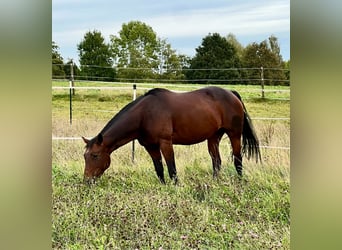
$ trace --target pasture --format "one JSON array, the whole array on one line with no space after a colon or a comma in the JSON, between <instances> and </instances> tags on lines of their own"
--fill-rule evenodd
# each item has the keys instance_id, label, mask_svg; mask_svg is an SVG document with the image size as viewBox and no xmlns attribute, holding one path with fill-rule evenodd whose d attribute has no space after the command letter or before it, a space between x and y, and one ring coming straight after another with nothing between
<instances>
[{"instance_id":1,"label":"pasture","mask_svg":"<svg viewBox=\"0 0 342 250\"><path fill-rule=\"evenodd\" d=\"M161 185L156 175L151 159L142 147L136 141L135 162L131 158L131 142L112 153L112 162L110 167L95 185L88 187L82 183L84 166L83 154L85 143L81 140L52 140L52 245L54 249L261 249L268 248L290 249L290 151L279 147L290 147L290 121L256 119L267 117L289 117L290 107L289 96L288 87L266 87L266 90L278 88L279 92L266 92L266 99L260 99L260 87L240 85L234 86L224 85L228 89L234 89L239 92L253 121L261 145L272 148L261 148L262 164L244 159L244 177L240 181L234 167L231 155L231 148L227 137L223 138L220 145L222 168L218 180L212 179L212 166L206 142L190 146L175 146L175 157L180 185L174 186L168 177L165 163L166 185ZM69 90L52 90L52 137L94 137L120 109L132 100L132 89L120 90L76 90L76 94L73 98L73 124L69 125ZM190 85L183 85L179 87L167 87L173 90L190 90L202 86ZM141 89L155 87L150 85L138 84L137 96L142 94L147 90ZM95 83L77 82L75 86L95 86ZM53 82L53 86L68 86L68 83ZM108 83L96 83L96 86L113 86ZM116 84L115 86L128 86Z\"/></svg>"}]
</instances>

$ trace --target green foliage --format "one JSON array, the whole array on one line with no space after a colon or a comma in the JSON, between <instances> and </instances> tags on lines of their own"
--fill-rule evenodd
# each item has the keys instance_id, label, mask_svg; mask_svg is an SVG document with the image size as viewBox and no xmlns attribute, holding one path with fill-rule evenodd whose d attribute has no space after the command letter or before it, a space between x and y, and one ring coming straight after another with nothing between
<instances>
[{"instance_id":1,"label":"green foliage","mask_svg":"<svg viewBox=\"0 0 342 250\"><path fill-rule=\"evenodd\" d=\"M58 45L53 41L52 42L52 77L55 78L65 78L65 74L63 64L63 58L60 54Z\"/></svg>"},{"instance_id":2,"label":"green foliage","mask_svg":"<svg viewBox=\"0 0 342 250\"><path fill-rule=\"evenodd\" d=\"M118 78L135 79L153 78L154 73L158 67L158 42L156 34L151 27L139 21L131 21L131 22L123 24L118 36L111 36L111 49L114 60L117 66L121 68L134 68L132 69L119 69L118 74ZM137 68L141 68L138 71Z\"/></svg>"},{"instance_id":3,"label":"green foliage","mask_svg":"<svg viewBox=\"0 0 342 250\"><path fill-rule=\"evenodd\" d=\"M285 72L286 80L290 80L290 60L286 61L284 63L284 69L286 70Z\"/></svg>"},{"instance_id":4,"label":"green foliage","mask_svg":"<svg viewBox=\"0 0 342 250\"><path fill-rule=\"evenodd\" d=\"M182 67L182 60L171 47L171 45L167 43L165 39L160 39L150 26L140 21L131 21L131 22L123 24L118 36L111 36L111 45L112 55L116 64L119 68L118 73L118 78L120 78L131 81L142 79L162 79L166 78L172 80L185 78L181 71Z\"/></svg>"},{"instance_id":5,"label":"green foliage","mask_svg":"<svg viewBox=\"0 0 342 250\"><path fill-rule=\"evenodd\" d=\"M242 59L243 66L247 68L255 68L255 70L248 70L243 73L249 79L256 79L249 84L260 84L261 72L261 67L263 67L263 74L265 81L265 85L284 85L288 83L281 80L286 80L286 76L283 70L284 65L280 53L280 48L277 41L277 38L273 36L269 37L269 41L265 40L260 43L251 43L245 47Z\"/></svg>"},{"instance_id":6,"label":"green foliage","mask_svg":"<svg viewBox=\"0 0 342 250\"><path fill-rule=\"evenodd\" d=\"M112 66L113 63L111 57L111 53L109 47L105 42L101 32L94 30L95 31L90 31L85 34L83 40L78 44L77 48L78 48L81 67L81 74L83 77L83 79L96 80L113 80L115 76L115 71Z\"/></svg>"},{"instance_id":7,"label":"green foliage","mask_svg":"<svg viewBox=\"0 0 342 250\"><path fill-rule=\"evenodd\" d=\"M226 39L227 39L228 43L229 43L235 48L237 55L238 56L241 61L242 59L244 49L243 45L238 41L236 37L233 33L229 33Z\"/></svg>"},{"instance_id":8,"label":"green foliage","mask_svg":"<svg viewBox=\"0 0 342 250\"><path fill-rule=\"evenodd\" d=\"M200 79L199 83L208 83L204 80L214 79L219 81L210 81L210 83L222 83L220 80L232 82L239 82L236 80L240 78L240 74L238 70L230 70L230 68L240 68L240 61L236 50L234 46L228 42L225 38L220 36L217 32L213 34L210 34L204 38L203 37L202 44L196 50L196 54L191 61L190 69L187 73L187 79L193 80Z\"/></svg>"},{"instance_id":9,"label":"green foliage","mask_svg":"<svg viewBox=\"0 0 342 250\"><path fill-rule=\"evenodd\" d=\"M230 33L224 37L217 33L210 34L203 38L200 46L196 48L196 53L193 58L177 53L167 41L158 37L152 27L141 21L131 21L123 24L117 35L110 35L110 43L106 44L100 31L87 32L82 40L78 45L80 69L74 67L74 75L80 80L110 81L115 80L125 82L144 82L148 81L169 82L191 82L205 84L247 84L260 85L263 71L264 85L289 85L290 75L288 64L284 62L280 53L280 47L277 36L272 35L267 39L259 43L253 42L244 47L238 40L234 34ZM70 67L63 68L63 59L58 52L58 46L53 42L52 48L53 68L53 77L64 78L70 76Z\"/></svg>"},{"instance_id":10,"label":"green foliage","mask_svg":"<svg viewBox=\"0 0 342 250\"><path fill-rule=\"evenodd\" d=\"M175 50L172 49L170 44L169 44L164 40L159 39L160 54L159 59L159 79L180 80L185 79L185 75L182 73L182 69L186 66L186 60L189 60L186 56L182 55L177 55Z\"/></svg>"},{"instance_id":11,"label":"green foliage","mask_svg":"<svg viewBox=\"0 0 342 250\"><path fill-rule=\"evenodd\" d=\"M276 66L281 67L283 62L282 55L281 57L280 50L280 46L279 46L277 37L276 37L273 35L271 35L268 39L269 45L271 52L275 55L277 64L276 65Z\"/></svg>"}]
</instances>

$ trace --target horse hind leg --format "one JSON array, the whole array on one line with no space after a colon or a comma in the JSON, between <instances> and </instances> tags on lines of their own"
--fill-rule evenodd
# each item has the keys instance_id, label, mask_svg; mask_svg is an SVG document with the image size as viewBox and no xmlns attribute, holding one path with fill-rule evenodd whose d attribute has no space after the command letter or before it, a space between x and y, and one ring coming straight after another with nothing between
<instances>
[{"instance_id":1,"label":"horse hind leg","mask_svg":"<svg viewBox=\"0 0 342 250\"><path fill-rule=\"evenodd\" d=\"M242 163L241 146L241 134L235 133L236 134L228 133L228 135L230 139L233 153L234 165L239 176L241 177L242 175L242 171L243 167Z\"/></svg>"},{"instance_id":2,"label":"horse hind leg","mask_svg":"<svg viewBox=\"0 0 342 250\"><path fill-rule=\"evenodd\" d=\"M166 140L162 140L160 144L160 148L166 162L168 169L170 179L174 181L174 185L178 183L178 179L177 174L175 162L172 141Z\"/></svg>"},{"instance_id":3,"label":"horse hind leg","mask_svg":"<svg viewBox=\"0 0 342 250\"><path fill-rule=\"evenodd\" d=\"M155 145L151 145L153 146L146 146L145 148L151 157L155 168L155 170L159 179L162 184L165 184L164 173L163 165L162 163L162 159L159 146Z\"/></svg>"},{"instance_id":4,"label":"horse hind leg","mask_svg":"<svg viewBox=\"0 0 342 250\"><path fill-rule=\"evenodd\" d=\"M221 159L219 149L219 144L222 137L223 133L218 133L211 137L207 140L209 154L210 154L212 160L213 172L213 177L216 178L217 178L221 167Z\"/></svg>"}]
</instances>

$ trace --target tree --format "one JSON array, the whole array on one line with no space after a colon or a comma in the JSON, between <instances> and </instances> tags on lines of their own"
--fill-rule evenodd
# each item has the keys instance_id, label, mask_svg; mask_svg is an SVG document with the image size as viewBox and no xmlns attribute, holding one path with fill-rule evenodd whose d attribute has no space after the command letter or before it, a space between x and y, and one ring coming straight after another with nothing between
<instances>
[{"instance_id":1,"label":"tree","mask_svg":"<svg viewBox=\"0 0 342 250\"><path fill-rule=\"evenodd\" d=\"M278 43L278 38L273 35L272 35L268 38L269 44L269 46L271 51L275 56L277 60L277 64L281 67L283 63L283 61L282 57L280 53L280 47Z\"/></svg>"},{"instance_id":2,"label":"tree","mask_svg":"<svg viewBox=\"0 0 342 250\"><path fill-rule=\"evenodd\" d=\"M115 79L115 70L113 67L113 62L111 58L111 54L110 49L108 44L106 44L101 32L95 30L90 32L88 32L84 35L84 39L79 43L77 47L79 52L79 58L82 76L86 79L91 80L102 80L109 81Z\"/></svg>"},{"instance_id":3,"label":"tree","mask_svg":"<svg viewBox=\"0 0 342 250\"><path fill-rule=\"evenodd\" d=\"M285 74L286 80L288 80L289 82L290 78L290 60L286 61L284 63Z\"/></svg>"},{"instance_id":4,"label":"tree","mask_svg":"<svg viewBox=\"0 0 342 250\"><path fill-rule=\"evenodd\" d=\"M140 21L131 21L131 22L123 24L118 36L111 35L111 44L112 56L117 67L119 67L118 74L118 78L134 81L140 79L165 79L165 78L173 80L185 78L182 72L182 56L177 54L175 50L173 50L170 44L164 39L160 39L150 26Z\"/></svg>"},{"instance_id":5,"label":"tree","mask_svg":"<svg viewBox=\"0 0 342 250\"><path fill-rule=\"evenodd\" d=\"M57 44L53 41L52 42L52 77L55 78L65 78L65 74L63 64L64 64L63 59L59 52L59 48Z\"/></svg>"},{"instance_id":6,"label":"tree","mask_svg":"<svg viewBox=\"0 0 342 250\"><path fill-rule=\"evenodd\" d=\"M240 78L240 72L235 69L240 67L240 61L238 57L237 52L233 45L227 41L224 37L222 37L217 33L213 33L215 34L210 34L204 38L203 37L202 43L196 50L196 54L191 61L190 70L186 72L188 79L195 80L199 79L199 82L206 82L217 83L221 83L225 81L229 81L232 83L238 82L235 80Z\"/></svg>"},{"instance_id":7,"label":"tree","mask_svg":"<svg viewBox=\"0 0 342 250\"><path fill-rule=\"evenodd\" d=\"M158 46L159 46L156 34L151 27L139 21L131 21L131 22L123 24L118 36L111 35L111 48L113 57L116 65L120 68L118 71L118 77L128 79L138 79L153 78L155 72L158 72Z\"/></svg>"},{"instance_id":8,"label":"tree","mask_svg":"<svg viewBox=\"0 0 342 250\"><path fill-rule=\"evenodd\" d=\"M183 63L185 60L186 56L184 55L177 55L175 50L171 48L171 45L164 40L159 39L159 45L160 55L158 59L159 63L159 78L162 79L174 80L185 79L185 75L182 71L183 67Z\"/></svg>"},{"instance_id":9,"label":"tree","mask_svg":"<svg viewBox=\"0 0 342 250\"><path fill-rule=\"evenodd\" d=\"M280 55L280 49L277 40L274 36L271 36L268 41L265 40L260 43L252 43L246 46L244 51L242 60L245 68L251 68L246 72L248 79L255 79L249 83L254 84L258 84L260 83L259 79L261 79L261 66L263 69L263 75L265 80L265 84L269 85L280 84L284 84L286 77L283 70L283 63L282 59Z\"/></svg>"},{"instance_id":10,"label":"tree","mask_svg":"<svg viewBox=\"0 0 342 250\"><path fill-rule=\"evenodd\" d=\"M242 59L244 48L242 44L238 41L236 37L233 33L229 33L226 39L227 39L228 44L229 43L235 48L237 56L238 56L240 60Z\"/></svg>"}]
</instances>

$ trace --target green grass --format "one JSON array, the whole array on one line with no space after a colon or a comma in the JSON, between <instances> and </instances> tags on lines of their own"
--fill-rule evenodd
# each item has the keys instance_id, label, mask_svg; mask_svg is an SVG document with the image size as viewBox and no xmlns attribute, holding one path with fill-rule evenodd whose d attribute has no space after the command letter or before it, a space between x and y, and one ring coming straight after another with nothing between
<instances>
[{"instance_id":1,"label":"green grass","mask_svg":"<svg viewBox=\"0 0 342 250\"><path fill-rule=\"evenodd\" d=\"M95 185L87 186L82 183L84 163L83 156L84 144L81 140L71 141L52 141L52 245L54 249L271 249L290 249L290 160L289 150L262 149L263 164L244 159L244 176L242 180L238 178L231 159L229 141L226 137L220 144L223 163L219 178L213 180L211 162L205 143L189 146L175 146L175 155L180 184L175 187L167 177L167 185L161 185L157 179L151 159L141 146L136 145L135 164L131 160L131 145L127 144L113 153L111 166ZM97 134L111 117L133 98L130 91L77 90L74 99L74 121L71 127L68 121L68 91L54 90L52 97L52 132L54 136L86 136L91 137ZM261 100L255 97L246 98L245 91L256 86L240 86L241 93L251 117L289 117L289 101L273 100L269 99ZM262 145L289 146L289 121L269 121L255 120L254 124Z\"/></svg>"}]
</instances>

